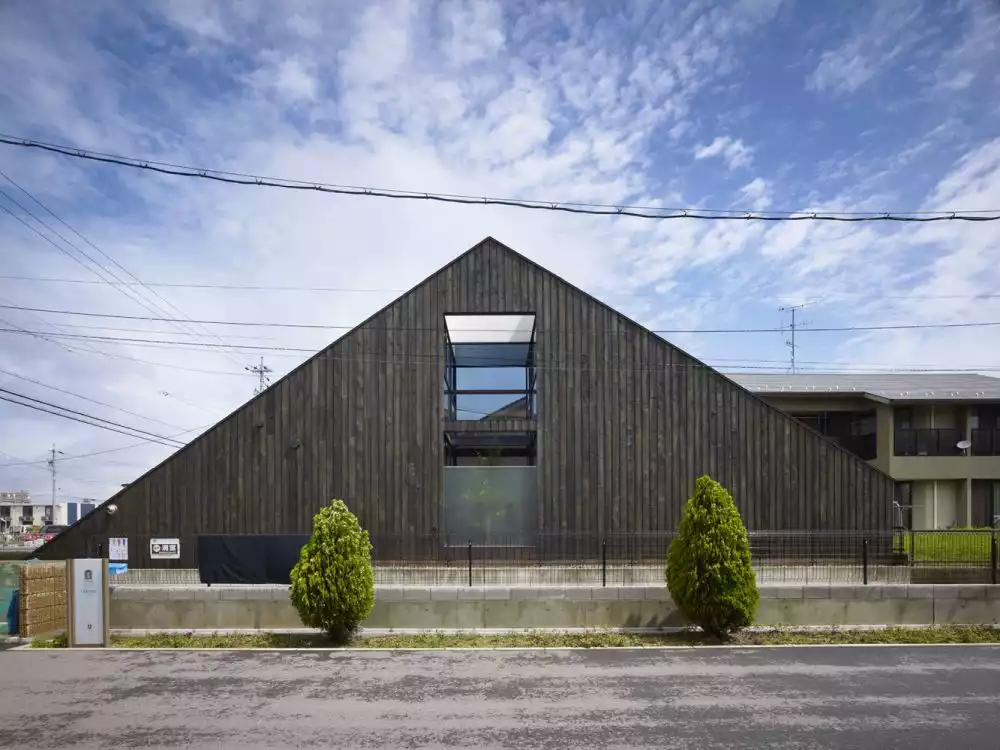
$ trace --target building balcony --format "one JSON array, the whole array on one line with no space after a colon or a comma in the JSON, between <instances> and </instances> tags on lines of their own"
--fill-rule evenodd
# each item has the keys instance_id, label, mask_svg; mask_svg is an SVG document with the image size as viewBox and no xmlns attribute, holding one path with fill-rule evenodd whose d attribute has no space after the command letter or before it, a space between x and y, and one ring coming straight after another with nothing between
<instances>
[{"instance_id":1,"label":"building balcony","mask_svg":"<svg viewBox=\"0 0 1000 750\"><path fill-rule=\"evenodd\" d=\"M973 429L971 432L971 440L972 444L971 451L972 455L987 456L1000 456L1000 430L994 429Z\"/></svg>"},{"instance_id":2,"label":"building balcony","mask_svg":"<svg viewBox=\"0 0 1000 750\"><path fill-rule=\"evenodd\" d=\"M894 456L952 456L961 455L962 451L956 446L964 438L963 431L955 428L924 428L922 429L896 429L894 435Z\"/></svg>"},{"instance_id":3,"label":"building balcony","mask_svg":"<svg viewBox=\"0 0 1000 750\"><path fill-rule=\"evenodd\" d=\"M973 448L965 451L958 448L958 443L966 439L964 430L949 428L928 429L895 429L894 434L894 454L884 468L896 481L941 480L993 480L1000 477L1000 454L983 453L987 449L1000 447L997 436L993 434L973 436ZM973 432L993 433L992 429ZM975 449L977 439L979 450Z\"/></svg>"}]
</instances>

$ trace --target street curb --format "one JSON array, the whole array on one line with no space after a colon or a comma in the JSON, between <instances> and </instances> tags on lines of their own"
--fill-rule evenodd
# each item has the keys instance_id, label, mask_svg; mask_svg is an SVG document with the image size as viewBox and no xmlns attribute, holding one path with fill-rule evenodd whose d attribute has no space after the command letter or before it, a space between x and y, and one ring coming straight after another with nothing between
<instances>
[{"instance_id":1,"label":"street curb","mask_svg":"<svg viewBox=\"0 0 1000 750\"><path fill-rule=\"evenodd\" d=\"M33 648L28 644L16 647L8 651L31 651L41 653L76 651L95 653L136 652L271 652L275 653L306 652L338 654L401 652L475 652L572 651L699 651L709 650L841 648L907 648L946 647L991 647L1000 649L1000 642L980 643L880 643L858 644L752 644L609 646L584 647L578 646L536 647L373 647L369 648L353 647L238 647L216 648L192 647L117 647L101 648L89 647L55 648Z\"/></svg>"}]
</instances>

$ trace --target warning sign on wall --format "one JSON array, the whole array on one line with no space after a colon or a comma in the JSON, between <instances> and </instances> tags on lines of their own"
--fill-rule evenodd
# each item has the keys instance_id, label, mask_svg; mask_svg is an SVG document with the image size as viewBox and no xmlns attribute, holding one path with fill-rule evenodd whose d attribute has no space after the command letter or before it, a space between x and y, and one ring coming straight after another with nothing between
<instances>
[{"instance_id":1,"label":"warning sign on wall","mask_svg":"<svg viewBox=\"0 0 1000 750\"><path fill-rule=\"evenodd\" d=\"M109 539L109 560L113 562L128 562L128 541L126 537L113 537Z\"/></svg>"},{"instance_id":2,"label":"warning sign on wall","mask_svg":"<svg viewBox=\"0 0 1000 750\"><path fill-rule=\"evenodd\" d=\"M173 538L165 538L161 539L151 539L150 544L150 557L153 559L179 559L179 539Z\"/></svg>"}]
</instances>

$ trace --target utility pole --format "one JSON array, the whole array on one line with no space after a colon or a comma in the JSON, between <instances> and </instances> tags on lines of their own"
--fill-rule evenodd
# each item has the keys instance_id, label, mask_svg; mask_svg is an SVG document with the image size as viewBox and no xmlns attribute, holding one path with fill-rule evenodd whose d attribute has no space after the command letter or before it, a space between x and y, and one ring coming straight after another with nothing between
<instances>
[{"instance_id":1,"label":"utility pole","mask_svg":"<svg viewBox=\"0 0 1000 750\"><path fill-rule=\"evenodd\" d=\"M796 323L796 312L805 307L805 303L796 305L778 307L779 312L790 312L791 320L789 327L790 333L790 338L785 341L790 351L790 373L796 374L796 351L797 347L796 340L796 332L797 328L807 324L805 323Z\"/></svg>"},{"instance_id":2,"label":"utility pole","mask_svg":"<svg viewBox=\"0 0 1000 750\"><path fill-rule=\"evenodd\" d=\"M246 370L258 376L258 386L254 391L254 395L258 395L263 392L270 383L268 375L274 371L264 364L263 357L261 357L259 365L245 367Z\"/></svg>"},{"instance_id":3,"label":"utility pole","mask_svg":"<svg viewBox=\"0 0 1000 750\"><path fill-rule=\"evenodd\" d=\"M54 507L56 503L57 479L56 454L63 455L63 451L57 451L54 444L53 445L50 452L50 457L47 463L50 469L51 475L51 504L54 512Z\"/></svg>"}]
</instances>

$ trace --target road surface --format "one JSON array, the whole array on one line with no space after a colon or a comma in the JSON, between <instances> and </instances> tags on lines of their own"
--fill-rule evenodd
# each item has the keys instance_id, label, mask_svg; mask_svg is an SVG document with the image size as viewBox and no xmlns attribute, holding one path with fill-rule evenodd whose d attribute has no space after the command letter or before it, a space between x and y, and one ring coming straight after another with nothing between
<instances>
[{"instance_id":1,"label":"road surface","mask_svg":"<svg viewBox=\"0 0 1000 750\"><path fill-rule=\"evenodd\" d=\"M329 747L710 748L759 747L888 749L1000 747L1000 646L670 650L378 652L242 652L6 651L0 654L0 747Z\"/></svg>"}]
</instances>

